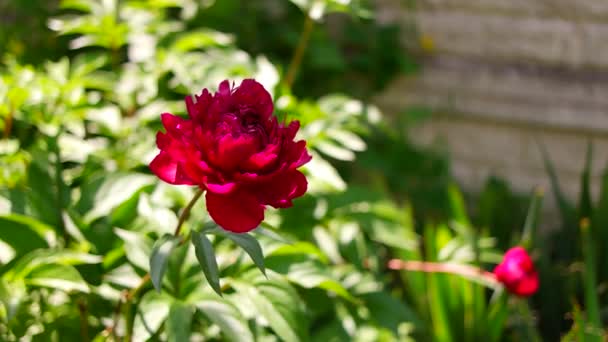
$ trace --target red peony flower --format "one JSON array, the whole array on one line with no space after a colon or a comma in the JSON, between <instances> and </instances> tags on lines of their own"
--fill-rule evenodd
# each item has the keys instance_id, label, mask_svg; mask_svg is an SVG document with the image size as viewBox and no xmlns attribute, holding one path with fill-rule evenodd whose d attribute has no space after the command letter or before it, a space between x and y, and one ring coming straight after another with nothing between
<instances>
[{"instance_id":1,"label":"red peony flower","mask_svg":"<svg viewBox=\"0 0 608 342\"><path fill-rule=\"evenodd\" d=\"M539 284L538 274L529 255L523 247L514 247L507 251L501 263L495 267L494 273L499 281L511 292L520 296L530 296L538 290Z\"/></svg>"},{"instance_id":2,"label":"red peony flower","mask_svg":"<svg viewBox=\"0 0 608 342\"><path fill-rule=\"evenodd\" d=\"M171 184L195 185L206 191L206 205L212 219L221 227L232 232L243 233L254 229L262 222L266 205L278 208L292 207L292 199L303 195L307 189L307 179L297 168L311 160L303 140L293 141L300 125L298 121L292 121L288 125L280 124L273 114L273 103L270 95L261 84L251 79L246 79L237 87L231 87L227 80L221 83L217 92L213 95L205 88L200 95L185 98L189 120L165 112L161 117L166 133L158 132L157 143L160 152L150 164L150 168L160 179Z\"/></svg>"}]
</instances>

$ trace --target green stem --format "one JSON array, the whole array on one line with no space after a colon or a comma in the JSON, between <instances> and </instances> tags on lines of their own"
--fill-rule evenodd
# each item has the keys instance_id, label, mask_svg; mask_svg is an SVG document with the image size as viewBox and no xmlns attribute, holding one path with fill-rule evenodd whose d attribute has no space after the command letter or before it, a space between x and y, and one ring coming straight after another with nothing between
<instances>
[{"instance_id":1,"label":"green stem","mask_svg":"<svg viewBox=\"0 0 608 342\"><path fill-rule=\"evenodd\" d=\"M57 210L57 220L60 230L62 234L65 246L67 246L70 242L70 236L67 231L64 220L63 215L63 210L64 196L63 192L65 187L62 175L63 171L61 160L61 153L59 147L58 140L63 131L63 126L60 126L59 132L57 132L56 136L51 139L49 145L52 151L55 156L54 169L54 178L57 194L56 192Z\"/></svg>"},{"instance_id":2,"label":"green stem","mask_svg":"<svg viewBox=\"0 0 608 342\"><path fill-rule=\"evenodd\" d=\"M204 192L204 190L200 189L199 190L192 199L187 205L184 209L180 215L176 228L174 232L174 236L178 236L180 234L181 228L184 222L189 216L191 210L194 205L202 195Z\"/></svg>"},{"instance_id":3,"label":"green stem","mask_svg":"<svg viewBox=\"0 0 608 342\"><path fill-rule=\"evenodd\" d=\"M81 299L78 301L78 305L80 317L80 329L81 337L82 341L89 341L88 322L87 318L88 314L87 306L86 301L85 299Z\"/></svg>"},{"instance_id":4,"label":"green stem","mask_svg":"<svg viewBox=\"0 0 608 342\"><path fill-rule=\"evenodd\" d=\"M314 21L307 12L305 18L303 30L300 36L299 41L287 71L286 76L284 80L284 85L289 89L291 89L296 76L302 62L303 56L306 50L312 31L314 27Z\"/></svg>"},{"instance_id":5,"label":"green stem","mask_svg":"<svg viewBox=\"0 0 608 342\"><path fill-rule=\"evenodd\" d=\"M133 305L131 302L142 292L150 281L150 273L148 273L142 277L139 284L125 295L124 304L120 300L118 305L124 305L125 307L126 330L124 340L126 342L131 342L132 337L134 318ZM186 206L180 214L177 225L174 232L174 236L179 236L183 224L190 214L191 209L205 191L203 189L199 189L195 195ZM114 325L116 326L116 321Z\"/></svg>"},{"instance_id":6,"label":"green stem","mask_svg":"<svg viewBox=\"0 0 608 342\"><path fill-rule=\"evenodd\" d=\"M9 111L9 112L6 118L5 119L3 137L6 141L9 138L12 130L13 122L13 116L12 111Z\"/></svg>"}]
</instances>

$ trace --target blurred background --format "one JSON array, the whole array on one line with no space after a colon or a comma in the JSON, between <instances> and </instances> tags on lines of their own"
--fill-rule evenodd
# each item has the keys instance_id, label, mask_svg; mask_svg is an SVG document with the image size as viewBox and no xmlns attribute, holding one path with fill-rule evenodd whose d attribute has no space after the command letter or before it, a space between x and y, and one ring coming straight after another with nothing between
<instances>
[{"instance_id":1,"label":"blurred background","mask_svg":"<svg viewBox=\"0 0 608 342\"><path fill-rule=\"evenodd\" d=\"M605 167L608 160L608 1L598 0L255 0L2 0L0 4L0 292L0 340L132 340L471 341L602 341L608 316L608 174ZM289 210L270 212L266 220L290 243L258 233L272 282L259 276L252 262L223 238L212 239L227 295L214 298L190 252L184 248L168 264L167 295L145 289L131 310L120 306L122 290L133 288L150 267L147 260L155 240L172 229L179 211L192 195L191 189L173 189L151 178L147 165L157 152L154 141L162 111L185 115L184 96L217 86L221 80L256 77L274 96L276 113L302 122L301 138L306 139L315 159L306 168L310 191ZM510 296L502 290L456 275L388 270L389 259L465 264L491 271L508 248L521 244L530 251L541 277L540 291L529 299ZM259 299L248 310L242 292ZM203 205L192 220L206 221Z\"/></svg>"}]
</instances>

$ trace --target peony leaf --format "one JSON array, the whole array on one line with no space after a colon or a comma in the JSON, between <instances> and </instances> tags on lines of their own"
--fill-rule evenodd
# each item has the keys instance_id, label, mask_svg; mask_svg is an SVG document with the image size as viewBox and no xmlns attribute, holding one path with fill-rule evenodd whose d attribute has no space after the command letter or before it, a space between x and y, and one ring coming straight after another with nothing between
<instances>
[{"instance_id":1,"label":"peony leaf","mask_svg":"<svg viewBox=\"0 0 608 342\"><path fill-rule=\"evenodd\" d=\"M133 325L133 341L145 341L158 332L162 325L168 318L170 308L174 301L173 298L165 294L160 294L154 291L148 291L142 298L137 309L137 315L135 318Z\"/></svg>"},{"instance_id":2,"label":"peony leaf","mask_svg":"<svg viewBox=\"0 0 608 342\"><path fill-rule=\"evenodd\" d=\"M25 279L26 284L31 285L52 288L67 292L76 291L80 291L86 293L90 292L88 286L80 274L73 266L57 264L48 264L39 267L32 271Z\"/></svg>"},{"instance_id":3,"label":"peony leaf","mask_svg":"<svg viewBox=\"0 0 608 342\"><path fill-rule=\"evenodd\" d=\"M258 241L252 236L248 234L240 234L223 231L218 229L215 232L230 239L239 246L250 256L252 260L264 275L266 275L266 272L264 262L264 257L262 249Z\"/></svg>"},{"instance_id":4,"label":"peony leaf","mask_svg":"<svg viewBox=\"0 0 608 342\"><path fill-rule=\"evenodd\" d=\"M266 322L283 341L296 341L309 340L305 337L307 330L306 321L299 297L296 290L275 273L269 272L269 279L261 279L253 274L249 273L251 277L247 276L243 277L243 281L235 281L230 284L236 289L238 294L246 298L247 304L252 306L255 310L256 315L263 317Z\"/></svg>"},{"instance_id":5,"label":"peony leaf","mask_svg":"<svg viewBox=\"0 0 608 342\"><path fill-rule=\"evenodd\" d=\"M152 253L152 247L153 243L151 239L141 233L115 228L114 231L117 236L124 242L124 249L127 259L134 265L146 271L149 271L149 257Z\"/></svg>"},{"instance_id":6,"label":"peony leaf","mask_svg":"<svg viewBox=\"0 0 608 342\"><path fill-rule=\"evenodd\" d=\"M194 310L192 306L181 302L173 302L170 308L166 323L167 341L189 341Z\"/></svg>"},{"instance_id":7,"label":"peony leaf","mask_svg":"<svg viewBox=\"0 0 608 342\"><path fill-rule=\"evenodd\" d=\"M12 214L7 216L0 216L0 240L2 241L14 249L16 253L21 254L40 248L44 248L49 246L44 237L48 233L53 232L53 228L32 218L16 214Z\"/></svg>"},{"instance_id":8,"label":"peony leaf","mask_svg":"<svg viewBox=\"0 0 608 342\"><path fill-rule=\"evenodd\" d=\"M99 218L110 215L115 209L140 193L144 189L154 183L154 178L150 176L141 174L115 174L109 176L103 180L103 182L97 190L93 198L89 200L93 205L90 211L85 215L84 219L85 223L90 223Z\"/></svg>"},{"instance_id":9,"label":"peony leaf","mask_svg":"<svg viewBox=\"0 0 608 342\"><path fill-rule=\"evenodd\" d=\"M253 342L254 338L247 324L247 322L236 308L228 302L222 299L209 298L196 302L197 308L215 324L220 327L221 332L225 335L226 339L235 342Z\"/></svg>"},{"instance_id":10,"label":"peony leaf","mask_svg":"<svg viewBox=\"0 0 608 342\"><path fill-rule=\"evenodd\" d=\"M179 238L170 234L165 234L154 243L150 259L150 276L155 289L160 293L162 286L162 280L167 268L169 257L174 248L179 242Z\"/></svg>"},{"instance_id":11,"label":"peony leaf","mask_svg":"<svg viewBox=\"0 0 608 342\"><path fill-rule=\"evenodd\" d=\"M195 253L204 274L209 284L216 293L221 296L221 290L219 282L219 272L214 250L211 243L204 233L193 231L191 237L192 243L195 248Z\"/></svg>"}]
</instances>

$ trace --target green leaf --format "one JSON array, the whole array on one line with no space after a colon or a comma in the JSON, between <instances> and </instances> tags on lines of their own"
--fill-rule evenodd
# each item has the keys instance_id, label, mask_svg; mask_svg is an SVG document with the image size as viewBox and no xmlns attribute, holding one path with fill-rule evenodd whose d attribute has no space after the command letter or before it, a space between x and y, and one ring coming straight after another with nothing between
<instances>
[{"instance_id":1,"label":"green leaf","mask_svg":"<svg viewBox=\"0 0 608 342\"><path fill-rule=\"evenodd\" d=\"M88 293L89 289L87 284L77 270L73 267L68 265L54 264L48 264L35 268L25 279L25 283L31 285L58 289L66 292L77 291Z\"/></svg>"},{"instance_id":2,"label":"green leaf","mask_svg":"<svg viewBox=\"0 0 608 342\"><path fill-rule=\"evenodd\" d=\"M522 236L522 246L526 247L527 249L531 249L534 245L534 241L536 237L536 234L539 223L542 206L543 198L544 195L541 189L536 189L533 194L524 225Z\"/></svg>"},{"instance_id":3,"label":"green leaf","mask_svg":"<svg viewBox=\"0 0 608 342\"><path fill-rule=\"evenodd\" d=\"M200 29L196 31L191 31L181 35L179 37L172 45L171 50L183 51L184 52L201 49L213 46L224 46L233 42L234 38L227 34L217 31L209 29Z\"/></svg>"},{"instance_id":4,"label":"green leaf","mask_svg":"<svg viewBox=\"0 0 608 342\"><path fill-rule=\"evenodd\" d=\"M248 234L238 234L229 232L221 231L220 234L230 239L239 246L250 256L252 260L264 275L266 275L266 272L264 262L264 257L262 249L258 241L252 236Z\"/></svg>"},{"instance_id":5,"label":"green leaf","mask_svg":"<svg viewBox=\"0 0 608 342\"><path fill-rule=\"evenodd\" d=\"M451 218L461 225L468 227L472 227L468 217L465 204L464 199L461 192L455 184L450 184L448 188L448 195L450 207L451 214Z\"/></svg>"},{"instance_id":6,"label":"green leaf","mask_svg":"<svg viewBox=\"0 0 608 342\"><path fill-rule=\"evenodd\" d=\"M189 341L190 337L191 327L194 310L193 306L180 302L174 302L170 308L166 323L167 340L171 342Z\"/></svg>"},{"instance_id":7,"label":"green leaf","mask_svg":"<svg viewBox=\"0 0 608 342\"><path fill-rule=\"evenodd\" d=\"M179 244L180 238L170 234L165 234L155 242L152 248L152 252L150 258L150 272L151 280L156 290L160 293L162 286L162 280L167 268L169 257L174 248Z\"/></svg>"},{"instance_id":8,"label":"green leaf","mask_svg":"<svg viewBox=\"0 0 608 342\"><path fill-rule=\"evenodd\" d=\"M298 330L298 326L301 322L301 318L298 314L298 306L294 307L294 301L298 296L293 289L278 280L264 282L259 282L253 285L241 282L236 282L232 284L240 294L246 296L253 306L256 312L263 317L278 336L283 340L287 342L303 340L299 337Z\"/></svg>"},{"instance_id":9,"label":"green leaf","mask_svg":"<svg viewBox=\"0 0 608 342\"><path fill-rule=\"evenodd\" d=\"M134 232L116 228L114 230L116 234L124 243L124 249L127 259L134 265L146 271L149 271L149 257L152 253L152 247L153 243L151 239L141 233Z\"/></svg>"},{"instance_id":10,"label":"green leaf","mask_svg":"<svg viewBox=\"0 0 608 342\"><path fill-rule=\"evenodd\" d=\"M578 219L591 218L593 213L593 206L591 197L590 182L592 164L593 152L592 145L589 140L587 147L586 153L586 157L584 167L581 177L581 191L579 201Z\"/></svg>"},{"instance_id":11,"label":"green leaf","mask_svg":"<svg viewBox=\"0 0 608 342\"><path fill-rule=\"evenodd\" d=\"M204 274L209 284L216 293L221 296L221 290L219 282L219 272L214 250L211 243L204 233L193 231L191 237L192 243L195 248L195 253Z\"/></svg>"},{"instance_id":12,"label":"green leaf","mask_svg":"<svg viewBox=\"0 0 608 342\"><path fill-rule=\"evenodd\" d=\"M36 250L31 252L19 259L17 263L7 272L6 276L15 279L24 278L31 272L40 266L50 264L71 265L100 263L103 259L99 256L85 253L66 250L44 249L46 250Z\"/></svg>"},{"instance_id":13,"label":"green leaf","mask_svg":"<svg viewBox=\"0 0 608 342\"><path fill-rule=\"evenodd\" d=\"M271 256L267 261L269 268L278 273L285 275L289 281L305 288L317 288L332 292L339 296L352 302L358 301L335 279L329 274L329 268L317 260L313 259L306 255L284 255L282 256Z\"/></svg>"},{"instance_id":14,"label":"green leaf","mask_svg":"<svg viewBox=\"0 0 608 342\"><path fill-rule=\"evenodd\" d=\"M597 289L598 285L597 281L595 247L590 230L590 223L588 219L582 219L580 224L583 255L584 259L583 281L584 289L585 308L589 326L592 327L592 331L602 331L602 323L600 311L600 306ZM601 341L600 336L589 339L585 339L585 341Z\"/></svg>"},{"instance_id":15,"label":"green leaf","mask_svg":"<svg viewBox=\"0 0 608 342\"><path fill-rule=\"evenodd\" d=\"M304 168L309 175L309 187L312 192L338 191L342 191L346 190L346 184L335 168L318 154L311 151L312 159Z\"/></svg>"},{"instance_id":16,"label":"green leaf","mask_svg":"<svg viewBox=\"0 0 608 342\"><path fill-rule=\"evenodd\" d=\"M500 292L495 292L493 296L499 296L495 298L493 297L490 303L489 311L487 332L489 341L500 341L500 337L503 336L503 332L505 327L505 322L508 317L509 312L508 299L509 295L506 291L501 289Z\"/></svg>"},{"instance_id":17,"label":"green leaf","mask_svg":"<svg viewBox=\"0 0 608 342\"><path fill-rule=\"evenodd\" d=\"M44 237L48 233L53 232L53 228L32 218L25 216L14 214L6 216L0 216L0 240L12 247L17 254L23 254L39 248L43 248L50 247Z\"/></svg>"},{"instance_id":18,"label":"green leaf","mask_svg":"<svg viewBox=\"0 0 608 342\"><path fill-rule=\"evenodd\" d=\"M90 73L102 67L107 64L108 60L108 55L101 53L83 53L75 57L72 68L72 77L80 77L85 76Z\"/></svg>"},{"instance_id":19,"label":"green leaf","mask_svg":"<svg viewBox=\"0 0 608 342\"><path fill-rule=\"evenodd\" d=\"M9 283L4 279L0 277L0 302L2 305L0 312L0 317L3 321L7 322L11 321L13 317L17 314L20 306L23 301L27 298L27 294L25 284L22 282L13 282Z\"/></svg>"},{"instance_id":20,"label":"green leaf","mask_svg":"<svg viewBox=\"0 0 608 342\"><path fill-rule=\"evenodd\" d=\"M171 306L174 302L174 299L165 294L160 294L154 291L148 291L142 298L137 309L137 314L133 326L133 341L147 341L149 338L157 333L163 323L167 320Z\"/></svg>"},{"instance_id":21,"label":"green leaf","mask_svg":"<svg viewBox=\"0 0 608 342\"><path fill-rule=\"evenodd\" d=\"M196 302L195 305L201 312L215 324L220 327L222 334L229 340L235 342L254 342L254 337L247 324L247 322L238 310L228 302L220 298L208 298Z\"/></svg>"},{"instance_id":22,"label":"green leaf","mask_svg":"<svg viewBox=\"0 0 608 342\"><path fill-rule=\"evenodd\" d=\"M154 178L150 176L141 174L114 174L105 179L96 193L93 200L93 208L84 216L84 221L89 223L98 218L109 215L113 210L130 199L145 187L153 184Z\"/></svg>"}]
</instances>

